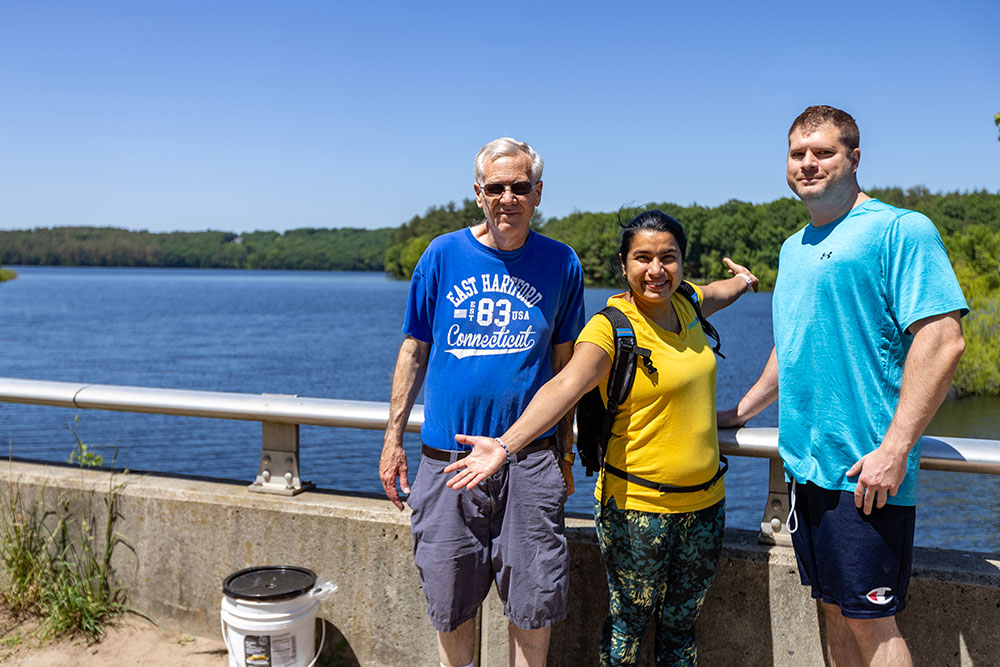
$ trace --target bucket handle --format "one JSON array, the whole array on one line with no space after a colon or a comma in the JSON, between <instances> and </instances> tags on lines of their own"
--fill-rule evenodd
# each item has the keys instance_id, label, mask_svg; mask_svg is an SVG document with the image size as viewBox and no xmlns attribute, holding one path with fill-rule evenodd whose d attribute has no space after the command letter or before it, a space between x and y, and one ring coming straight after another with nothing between
<instances>
[{"instance_id":1,"label":"bucket handle","mask_svg":"<svg viewBox=\"0 0 1000 667\"><path fill-rule=\"evenodd\" d=\"M321 640L313 658L305 667L314 667L321 654L325 642L326 624L321 618ZM228 640L228 626L224 618L220 618L221 628L224 641L228 652L231 656L233 653ZM333 585L333 589L335 590L337 586Z\"/></svg>"},{"instance_id":2,"label":"bucket handle","mask_svg":"<svg viewBox=\"0 0 1000 667\"><path fill-rule=\"evenodd\" d=\"M321 583L316 585L307 595L321 602L325 600L337 590L338 586L329 580L325 580Z\"/></svg>"}]
</instances>

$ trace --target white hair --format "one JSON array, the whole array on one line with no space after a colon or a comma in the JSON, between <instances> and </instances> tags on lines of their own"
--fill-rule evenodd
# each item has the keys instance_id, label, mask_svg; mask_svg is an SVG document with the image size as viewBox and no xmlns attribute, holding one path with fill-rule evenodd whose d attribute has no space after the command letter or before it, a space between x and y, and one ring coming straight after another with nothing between
<instances>
[{"instance_id":1,"label":"white hair","mask_svg":"<svg viewBox=\"0 0 1000 667\"><path fill-rule=\"evenodd\" d=\"M485 144L480 150L475 159L474 166L474 178L477 183L482 183L486 166L497 158L507 156L527 155L531 160L530 177L531 181L536 183L541 180L543 168L543 161L540 155L528 144L509 137L502 137Z\"/></svg>"}]
</instances>

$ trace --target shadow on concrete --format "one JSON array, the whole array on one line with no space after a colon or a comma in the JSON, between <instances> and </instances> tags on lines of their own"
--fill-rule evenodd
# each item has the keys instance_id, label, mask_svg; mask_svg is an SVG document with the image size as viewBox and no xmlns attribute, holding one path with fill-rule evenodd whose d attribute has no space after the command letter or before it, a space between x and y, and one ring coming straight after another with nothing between
<instances>
[{"instance_id":1,"label":"shadow on concrete","mask_svg":"<svg viewBox=\"0 0 1000 667\"><path fill-rule=\"evenodd\" d=\"M360 667L360 663L353 650L344 636L333 624L321 617L317 622L316 637L318 642L322 632L325 628L325 640L315 667Z\"/></svg>"},{"instance_id":2,"label":"shadow on concrete","mask_svg":"<svg viewBox=\"0 0 1000 667\"><path fill-rule=\"evenodd\" d=\"M700 617L713 619L710 625L700 623L696 625L699 665L770 665L780 662L775 656L772 638L770 593L771 589L767 567L760 567L759 563L767 561L767 555L757 545L755 532L727 530L725 543L715 579L706 597Z\"/></svg>"},{"instance_id":3,"label":"shadow on concrete","mask_svg":"<svg viewBox=\"0 0 1000 667\"><path fill-rule=\"evenodd\" d=\"M1000 590L997 585L1000 574L1000 555L925 548L917 548L915 552L913 574L908 592L906 609L896 617L898 626L909 647L915 664L966 665L998 665L997 645L999 636L994 632L983 632L981 623L973 623L973 619L988 619L987 627L1000 625Z\"/></svg>"},{"instance_id":4,"label":"shadow on concrete","mask_svg":"<svg viewBox=\"0 0 1000 667\"><path fill-rule=\"evenodd\" d=\"M599 640L608 605L608 595L606 572L594 532L589 525L584 528L566 528L570 546L570 557L569 614L565 621L555 624L552 629L548 664L552 667L579 667L599 664Z\"/></svg>"}]
</instances>

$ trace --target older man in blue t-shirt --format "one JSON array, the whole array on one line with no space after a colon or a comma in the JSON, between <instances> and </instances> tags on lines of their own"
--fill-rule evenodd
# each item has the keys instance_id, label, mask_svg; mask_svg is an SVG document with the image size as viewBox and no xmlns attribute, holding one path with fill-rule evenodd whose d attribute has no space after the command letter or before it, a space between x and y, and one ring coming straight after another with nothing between
<instances>
[{"instance_id":1,"label":"older man in blue t-shirt","mask_svg":"<svg viewBox=\"0 0 1000 667\"><path fill-rule=\"evenodd\" d=\"M572 489L572 412L557 426L509 458L507 464L478 487L457 492L446 487L445 466L468 454L455 440L455 433L501 434L516 420L536 391L569 361L575 340L583 325L583 285L581 264L570 247L529 230L529 223L542 194L542 158L526 143L503 137L485 145L476 157L474 190L485 221L434 239L419 260L412 277L403 330L405 335L394 373L389 420L380 463L380 475L387 497L400 509L404 508L396 487L409 496L415 560L427 602L428 613L437 633L440 662L443 667L472 667L476 611L494 581L508 617L512 665L529 667L545 665L551 625L567 616L568 548L564 531L563 503ZM411 490L401 437L413 402L425 378L425 418L421 433L423 457Z\"/></svg>"},{"instance_id":2,"label":"older man in blue t-shirt","mask_svg":"<svg viewBox=\"0 0 1000 667\"><path fill-rule=\"evenodd\" d=\"M808 208L812 222L783 243L772 305L775 346L760 378L733 409L719 412L719 427L740 426L779 397L779 449L790 484L792 510L788 522L802 580L823 603L830 664L911 665L910 655L893 616L904 608L910 572L919 461L919 438L946 395L964 345L960 319L968 310L937 230L926 216L872 199L860 189L856 174L860 158L858 127L851 115L829 106L808 107L790 126L787 183Z\"/></svg>"}]
</instances>

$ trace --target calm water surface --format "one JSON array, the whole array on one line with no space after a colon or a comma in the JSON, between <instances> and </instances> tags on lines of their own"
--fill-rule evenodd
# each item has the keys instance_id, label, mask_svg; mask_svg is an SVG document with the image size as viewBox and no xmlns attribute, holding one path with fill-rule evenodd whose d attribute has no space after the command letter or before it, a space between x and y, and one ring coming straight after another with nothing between
<instances>
[{"instance_id":1,"label":"calm water surface","mask_svg":"<svg viewBox=\"0 0 1000 667\"><path fill-rule=\"evenodd\" d=\"M370 273L281 272L204 270L42 267L16 267L20 277L0 286L1 329L0 376L95 383L387 401L407 294L407 284ZM77 432L109 460L117 450L117 465L140 470L219 477L250 482L255 476L261 446L259 423L68 409L0 403L0 435L16 457L65 462L75 444L70 428L78 415ZM1000 477L923 471L916 543L1000 553ZM382 443L380 432L303 426L301 430L302 476L325 488L356 492L381 493L376 467ZM713 317L728 359L719 362L718 403L731 406L757 377L772 346L769 294L750 295ZM727 479L727 521L731 527L757 528L766 497L767 462L734 457ZM997 438L1000 431L1000 401L991 398L948 401L929 431L934 434ZM579 474L569 510L589 514L594 479ZM598 311L614 289L589 289L586 296L588 315ZM406 437L413 478L419 458L416 435ZM776 426L776 409L772 406L750 425Z\"/></svg>"}]
</instances>

